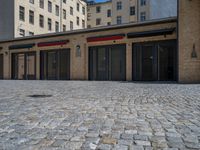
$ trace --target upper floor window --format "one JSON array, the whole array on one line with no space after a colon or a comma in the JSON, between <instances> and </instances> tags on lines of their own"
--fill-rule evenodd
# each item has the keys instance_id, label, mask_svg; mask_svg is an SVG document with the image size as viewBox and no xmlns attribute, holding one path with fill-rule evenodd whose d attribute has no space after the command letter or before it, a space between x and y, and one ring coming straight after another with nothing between
<instances>
[{"instance_id":1,"label":"upper floor window","mask_svg":"<svg viewBox=\"0 0 200 150\"><path fill-rule=\"evenodd\" d=\"M40 0L39 5L41 6L39 7L43 9L44 7L44 0Z\"/></svg>"},{"instance_id":2,"label":"upper floor window","mask_svg":"<svg viewBox=\"0 0 200 150\"><path fill-rule=\"evenodd\" d=\"M63 0L63 3L66 3L66 0Z\"/></svg>"},{"instance_id":3,"label":"upper floor window","mask_svg":"<svg viewBox=\"0 0 200 150\"><path fill-rule=\"evenodd\" d=\"M85 7L82 7L82 12L84 16L85 14Z\"/></svg>"},{"instance_id":4,"label":"upper floor window","mask_svg":"<svg viewBox=\"0 0 200 150\"><path fill-rule=\"evenodd\" d=\"M66 11L67 10L63 9L63 19L66 19Z\"/></svg>"},{"instance_id":5,"label":"upper floor window","mask_svg":"<svg viewBox=\"0 0 200 150\"><path fill-rule=\"evenodd\" d=\"M141 0L140 3L141 1L141 6L145 6L146 4L146 0Z\"/></svg>"},{"instance_id":6,"label":"upper floor window","mask_svg":"<svg viewBox=\"0 0 200 150\"><path fill-rule=\"evenodd\" d=\"M121 10L122 8L122 3L123 2L119 1L117 3L117 10Z\"/></svg>"},{"instance_id":7,"label":"upper floor window","mask_svg":"<svg viewBox=\"0 0 200 150\"><path fill-rule=\"evenodd\" d=\"M85 28L85 20L82 20L82 28Z\"/></svg>"},{"instance_id":8,"label":"upper floor window","mask_svg":"<svg viewBox=\"0 0 200 150\"><path fill-rule=\"evenodd\" d=\"M140 21L145 21L146 19L146 12L141 12L140 17Z\"/></svg>"},{"instance_id":9,"label":"upper floor window","mask_svg":"<svg viewBox=\"0 0 200 150\"><path fill-rule=\"evenodd\" d=\"M59 6L57 4L55 7L56 16L59 16Z\"/></svg>"},{"instance_id":10,"label":"upper floor window","mask_svg":"<svg viewBox=\"0 0 200 150\"><path fill-rule=\"evenodd\" d=\"M135 6L131 6L130 9L130 15L135 15Z\"/></svg>"},{"instance_id":11,"label":"upper floor window","mask_svg":"<svg viewBox=\"0 0 200 150\"><path fill-rule=\"evenodd\" d=\"M121 16L117 16L117 24L121 24L122 22L122 17Z\"/></svg>"},{"instance_id":12,"label":"upper floor window","mask_svg":"<svg viewBox=\"0 0 200 150\"><path fill-rule=\"evenodd\" d=\"M52 12L52 2L48 1L48 11L51 12Z\"/></svg>"},{"instance_id":13,"label":"upper floor window","mask_svg":"<svg viewBox=\"0 0 200 150\"><path fill-rule=\"evenodd\" d=\"M70 15L73 15L73 7L70 7Z\"/></svg>"},{"instance_id":14,"label":"upper floor window","mask_svg":"<svg viewBox=\"0 0 200 150\"><path fill-rule=\"evenodd\" d=\"M52 29L52 21L49 17L48 19L48 30L51 31Z\"/></svg>"},{"instance_id":15,"label":"upper floor window","mask_svg":"<svg viewBox=\"0 0 200 150\"><path fill-rule=\"evenodd\" d=\"M39 23L40 27L42 27L43 29L44 25L44 16L43 15L39 15Z\"/></svg>"},{"instance_id":16,"label":"upper floor window","mask_svg":"<svg viewBox=\"0 0 200 150\"><path fill-rule=\"evenodd\" d=\"M80 5L81 4L77 3L77 11L81 10L80 9Z\"/></svg>"},{"instance_id":17,"label":"upper floor window","mask_svg":"<svg viewBox=\"0 0 200 150\"><path fill-rule=\"evenodd\" d=\"M23 21L25 20L25 8L21 6L19 6L19 19Z\"/></svg>"},{"instance_id":18,"label":"upper floor window","mask_svg":"<svg viewBox=\"0 0 200 150\"><path fill-rule=\"evenodd\" d=\"M80 20L78 16L77 18L77 23L78 27L80 23Z\"/></svg>"},{"instance_id":19,"label":"upper floor window","mask_svg":"<svg viewBox=\"0 0 200 150\"><path fill-rule=\"evenodd\" d=\"M34 4L34 0L29 0L30 3Z\"/></svg>"},{"instance_id":20,"label":"upper floor window","mask_svg":"<svg viewBox=\"0 0 200 150\"><path fill-rule=\"evenodd\" d=\"M74 22L70 21L70 30L73 30L73 23Z\"/></svg>"},{"instance_id":21,"label":"upper floor window","mask_svg":"<svg viewBox=\"0 0 200 150\"><path fill-rule=\"evenodd\" d=\"M98 6L96 8L96 13L100 13L101 12L101 8L102 7Z\"/></svg>"},{"instance_id":22,"label":"upper floor window","mask_svg":"<svg viewBox=\"0 0 200 150\"><path fill-rule=\"evenodd\" d=\"M107 17L111 17L111 10L109 10L111 9L107 10Z\"/></svg>"},{"instance_id":23,"label":"upper floor window","mask_svg":"<svg viewBox=\"0 0 200 150\"><path fill-rule=\"evenodd\" d=\"M34 32L31 32L30 30L29 35L30 36L34 36Z\"/></svg>"},{"instance_id":24,"label":"upper floor window","mask_svg":"<svg viewBox=\"0 0 200 150\"><path fill-rule=\"evenodd\" d=\"M96 25L100 25L101 24L101 20L102 19L98 18L96 20Z\"/></svg>"},{"instance_id":25,"label":"upper floor window","mask_svg":"<svg viewBox=\"0 0 200 150\"><path fill-rule=\"evenodd\" d=\"M30 24L34 24L34 11L29 10L29 22Z\"/></svg>"},{"instance_id":26,"label":"upper floor window","mask_svg":"<svg viewBox=\"0 0 200 150\"><path fill-rule=\"evenodd\" d=\"M19 31L19 35L23 37L25 36L25 30L21 29Z\"/></svg>"},{"instance_id":27,"label":"upper floor window","mask_svg":"<svg viewBox=\"0 0 200 150\"><path fill-rule=\"evenodd\" d=\"M66 25L63 25L63 31L66 31Z\"/></svg>"},{"instance_id":28,"label":"upper floor window","mask_svg":"<svg viewBox=\"0 0 200 150\"><path fill-rule=\"evenodd\" d=\"M58 32L59 32L59 22L56 21L55 24L55 31Z\"/></svg>"}]
</instances>

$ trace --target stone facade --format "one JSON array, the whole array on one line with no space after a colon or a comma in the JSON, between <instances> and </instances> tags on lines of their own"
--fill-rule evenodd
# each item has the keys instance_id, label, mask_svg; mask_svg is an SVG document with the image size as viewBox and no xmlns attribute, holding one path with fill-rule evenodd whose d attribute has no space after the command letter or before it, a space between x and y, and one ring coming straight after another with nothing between
<instances>
[{"instance_id":1,"label":"stone facade","mask_svg":"<svg viewBox=\"0 0 200 150\"><path fill-rule=\"evenodd\" d=\"M179 28L179 32L178 36L179 42L179 81L182 82L200 82L200 1L198 0L191 0L193 1L185 0L179 0L179 25L178 23Z\"/></svg>"}]
</instances>

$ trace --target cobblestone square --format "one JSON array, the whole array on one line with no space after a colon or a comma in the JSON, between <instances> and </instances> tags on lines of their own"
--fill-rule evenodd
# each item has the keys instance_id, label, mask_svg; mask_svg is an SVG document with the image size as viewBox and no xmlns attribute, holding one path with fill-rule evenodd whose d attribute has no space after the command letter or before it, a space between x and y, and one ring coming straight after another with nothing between
<instances>
[{"instance_id":1,"label":"cobblestone square","mask_svg":"<svg viewBox=\"0 0 200 150\"><path fill-rule=\"evenodd\" d=\"M115 82L77 81L5 81L0 81L0 149L7 150L47 150L96 150L154 150L200 150L200 85L149 83Z\"/></svg>"}]
</instances>

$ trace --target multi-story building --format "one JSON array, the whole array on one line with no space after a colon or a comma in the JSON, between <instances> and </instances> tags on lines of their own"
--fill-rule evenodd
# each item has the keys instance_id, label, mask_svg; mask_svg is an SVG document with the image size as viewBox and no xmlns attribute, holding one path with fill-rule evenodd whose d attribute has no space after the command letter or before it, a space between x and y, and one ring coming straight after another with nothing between
<instances>
[{"instance_id":1,"label":"multi-story building","mask_svg":"<svg viewBox=\"0 0 200 150\"><path fill-rule=\"evenodd\" d=\"M34 35L47 33L64 31L76 29L81 29L86 27L87 21L87 7L85 2L81 0L11 0L13 1L7 0L0 0L0 36L0 40L11 39L17 37L30 36Z\"/></svg>"},{"instance_id":2,"label":"multi-story building","mask_svg":"<svg viewBox=\"0 0 200 150\"><path fill-rule=\"evenodd\" d=\"M100 3L96 3L93 1L89 1L88 4L88 27L93 27L109 25L126 23L143 21L147 20L163 18L177 16L177 0L109 0L106 2Z\"/></svg>"}]
</instances>

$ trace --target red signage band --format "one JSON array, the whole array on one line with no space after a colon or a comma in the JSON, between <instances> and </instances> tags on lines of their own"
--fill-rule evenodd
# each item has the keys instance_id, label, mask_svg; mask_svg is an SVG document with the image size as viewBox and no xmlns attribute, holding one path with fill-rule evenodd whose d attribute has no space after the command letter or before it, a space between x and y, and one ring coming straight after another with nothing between
<instances>
[{"instance_id":1,"label":"red signage band","mask_svg":"<svg viewBox=\"0 0 200 150\"><path fill-rule=\"evenodd\" d=\"M68 41L58 41L54 42L50 42L38 43L37 46L40 47L53 46L64 45L70 42Z\"/></svg>"},{"instance_id":2,"label":"red signage band","mask_svg":"<svg viewBox=\"0 0 200 150\"><path fill-rule=\"evenodd\" d=\"M115 36L101 37L95 37L87 38L87 42L92 42L105 41L115 40L119 40L124 38L125 37L121 35L117 35Z\"/></svg>"}]
</instances>

